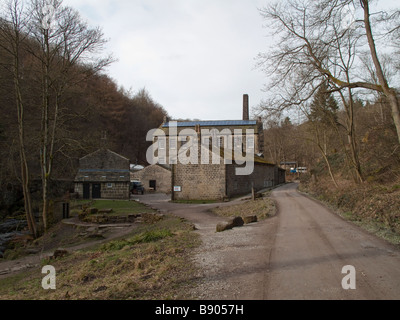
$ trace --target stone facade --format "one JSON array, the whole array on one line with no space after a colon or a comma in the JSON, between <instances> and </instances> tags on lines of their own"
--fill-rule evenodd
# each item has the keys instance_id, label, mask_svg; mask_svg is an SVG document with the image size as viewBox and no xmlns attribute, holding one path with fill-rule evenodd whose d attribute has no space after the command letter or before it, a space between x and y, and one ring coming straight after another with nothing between
<instances>
[{"instance_id":1,"label":"stone facade","mask_svg":"<svg viewBox=\"0 0 400 320\"><path fill-rule=\"evenodd\" d=\"M164 166L156 164L157 165L152 165L147 167L140 171L131 174L131 180L140 180L146 191L147 192L153 191L157 193L162 193L171 194L171 168Z\"/></svg>"},{"instance_id":2,"label":"stone facade","mask_svg":"<svg viewBox=\"0 0 400 320\"><path fill-rule=\"evenodd\" d=\"M173 200L210 200L223 199L225 196L226 185L225 170L225 165L223 164L210 165L196 164L190 164L186 165L178 164L173 166L172 172L173 176L173 183L175 187L179 187L181 191L173 191Z\"/></svg>"},{"instance_id":3,"label":"stone facade","mask_svg":"<svg viewBox=\"0 0 400 320\"><path fill-rule=\"evenodd\" d=\"M79 170L77 175L75 178L75 191L81 199L129 199L130 177L130 160L124 157L107 149L101 149L84 157L79 160Z\"/></svg>"},{"instance_id":4,"label":"stone facade","mask_svg":"<svg viewBox=\"0 0 400 320\"><path fill-rule=\"evenodd\" d=\"M235 120L231 121L189 121L191 122L179 121L175 122L176 127L174 127L174 122L169 121L162 124L160 130L164 133L164 137L160 136L153 142L157 144L158 152L159 162L169 164L170 155L168 151L181 150L182 146L186 144L186 141L179 141L181 137L186 137L186 140L196 139L197 131L201 131L201 143L205 145L215 145L222 148L229 144L230 148L236 148L239 150L250 150L255 154L262 154L264 146L264 135L262 122L257 120Z\"/></svg>"},{"instance_id":5,"label":"stone facade","mask_svg":"<svg viewBox=\"0 0 400 320\"><path fill-rule=\"evenodd\" d=\"M220 156L220 164L202 164L199 158L199 164L175 164L172 168L172 181L174 188L172 196L172 200L220 200L246 194L251 193L253 187L257 191L284 183L285 179L284 170L278 168L275 164L269 163L263 159L256 156L254 158L254 172L250 175L236 175L236 169L241 167L234 162L231 164L225 164L223 159ZM199 151L199 157L201 156L201 152L204 147L202 146Z\"/></svg>"}]
</instances>

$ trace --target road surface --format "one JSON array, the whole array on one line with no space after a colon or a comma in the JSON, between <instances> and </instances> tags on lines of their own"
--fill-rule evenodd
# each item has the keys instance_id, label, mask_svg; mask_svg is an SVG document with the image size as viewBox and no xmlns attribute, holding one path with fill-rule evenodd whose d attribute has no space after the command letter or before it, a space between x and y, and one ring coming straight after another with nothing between
<instances>
[{"instance_id":1,"label":"road surface","mask_svg":"<svg viewBox=\"0 0 400 320\"><path fill-rule=\"evenodd\" d=\"M221 299L265 300L298 299L400 299L400 252L398 248L362 230L358 227L344 220L319 203L299 193L296 184L289 184L274 190L273 195L278 207L277 215L262 222L220 233L215 233L215 225L222 219L208 212L214 205L185 205L168 203L167 199L145 198L148 203L164 211L172 212L193 222L196 226L204 244L196 251L196 262L201 268L199 286L191 293L195 298L216 300ZM355 268L355 289L343 290L342 281L346 276L346 284L352 283L348 280L349 273L342 274L343 267L349 265Z\"/></svg>"},{"instance_id":2,"label":"road surface","mask_svg":"<svg viewBox=\"0 0 400 320\"><path fill-rule=\"evenodd\" d=\"M398 249L382 240L362 230L358 227L344 220L317 202L306 197L297 192L297 185L291 184L278 189L273 192L273 196L278 205L279 213L277 217L275 238L269 254L269 263L264 294L263 298L268 299L400 299L400 257ZM356 273L356 289L343 290L342 281L346 274L342 274L342 268L347 265L354 266Z\"/></svg>"}]
</instances>

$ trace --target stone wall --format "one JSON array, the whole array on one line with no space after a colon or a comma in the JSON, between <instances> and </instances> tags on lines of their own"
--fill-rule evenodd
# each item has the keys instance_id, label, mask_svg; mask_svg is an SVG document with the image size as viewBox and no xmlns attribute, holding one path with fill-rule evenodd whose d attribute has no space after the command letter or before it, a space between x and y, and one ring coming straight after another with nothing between
<instances>
[{"instance_id":1,"label":"stone wall","mask_svg":"<svg viewBox=\"0 0 400 320\"><path fill-rule=\"evenodd\" d=\"M128 182L111 182L109 183L102 183L101 186L101 198L104 199L120 199L124 200L129 199L129 191L130 183Z\"/></svg>"},{"instance_id":2,"label":"stone wall","mask_svg":"<svg viewBox=\"0 0 400 320\"><path fill-rule=\"evenodd\" d=\"M129 192L130 182L102 182L101 185L101 199L113 199L120 200L118 199L124 200L129 199L130 195ZM75 193L78 194L79 199L83 199L83 183L75 183ZM90 183L90 198L92 195L92 183Z\"/></svg>"},{"instance_id":3,"label":"stone wall","mask_svg":"<svg viewBox=\"0 0 400 320\"><path fill-rule=\"evenodd\" d=\"M181 188L181 192L174 192L174 200L222 200L225 196L226 189L225 170L225 164L211 165L206 165L200 164L196 165L192 164L187 165L177 164L173 166L173 185Z\"/></svg>"}]
</instances>

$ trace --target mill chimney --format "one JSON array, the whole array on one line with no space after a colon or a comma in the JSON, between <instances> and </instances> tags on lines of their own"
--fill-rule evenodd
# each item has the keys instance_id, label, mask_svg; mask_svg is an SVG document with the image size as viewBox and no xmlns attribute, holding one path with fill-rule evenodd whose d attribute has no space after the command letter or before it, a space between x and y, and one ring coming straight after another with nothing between
<instances>
[{"instance_id":1,"label":"mill chimney","mask_svg":"<svg viewBox=\"0 0 400 320\"><path fill-rule=\"evenodd\" d=\"M248 121L249 119L249 95L245 94L243 97L243 120Z\"/></svg>"}]
</instances>

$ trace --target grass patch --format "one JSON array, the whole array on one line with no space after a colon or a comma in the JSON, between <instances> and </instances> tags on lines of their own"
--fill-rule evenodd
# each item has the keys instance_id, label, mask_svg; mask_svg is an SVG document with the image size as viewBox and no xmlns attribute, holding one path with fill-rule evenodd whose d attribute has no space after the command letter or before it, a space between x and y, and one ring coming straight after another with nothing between
<instances>
[{"instance_id":1,"label":"grass patch","mask_svg":"<svg viewBox=\"0 0 400 320\"><path fill-rule=\"evenodd\" d=\"M155 242L163 239L168 237L172 237L173 233L169 230L153 230L144 232L139 234L128 240L120 240L112 241L101 246L101 251L113 251L120 250L126 246L133 246L137 244Z\"/></svg>"},{"instance_id":2,"label":"grass patch","mask_svg":"<svg viewBox=\"0 0 400 320\"><path fill-rule=\"evenodd\" d=\"M276 214L276 207L274 201L268 195L263 198L257 199L253 202L252 200L243 202L239 204L235 204L231 206L226 206L218 207L212 210L212 212L220 216L228 217L237 216L244 217L250 215L256 215L259 220L263 220Z\"/></svg>"},{"instance_id":3,"label":"grass patch","mask_svg":"<svg viewBox=\"0 0 400 320\"><path fill-rule=\"evenodd\" d=\"M124 239L111 241L106 245L99 245L93 248L74 252L67 256L57 260L46 261L42 263L54 265L56 272L56 290L43 290L41 286L42 279L41 268L33 269L11 277L0 280L0 299L23 300L145 300L193 299L188 294L189 290L195 283L196 267L192 261L193 248L197 247L200 243L199 236L193 232L192 226L173 216L167 216L164 220L136 231Z\"/></svg>"},{"instance_id":4,"label":"grass patch","mask_svg":"<svg viewBox=\"0 0 400 320\"><path fill-rule=\"evenodd\" d=\"M112 209L112 213L108 214L108 216L125 215L155 212L152 209L136 201L116 200L94 200L90 201L86 200L76 200L71 203L71 213L77 214L81 211L83 206L95 208L99 210Z\"/></svg>"}]
</instances>

